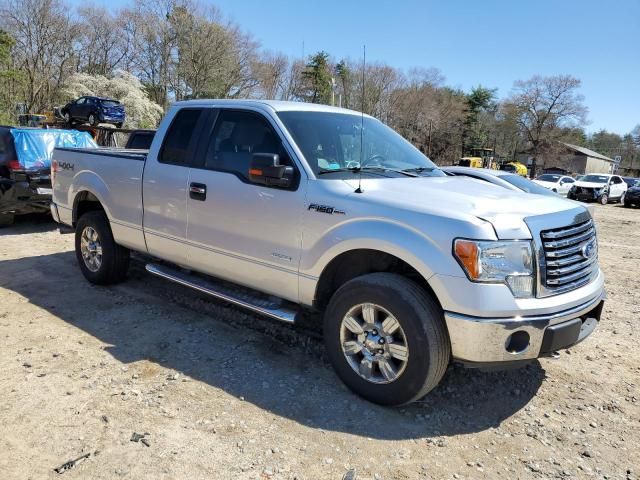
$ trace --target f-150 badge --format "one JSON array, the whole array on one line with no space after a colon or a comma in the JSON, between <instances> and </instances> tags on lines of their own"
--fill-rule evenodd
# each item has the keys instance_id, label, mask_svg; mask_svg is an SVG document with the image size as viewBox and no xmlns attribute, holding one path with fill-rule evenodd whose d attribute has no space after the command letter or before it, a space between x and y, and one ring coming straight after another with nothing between
<instances>
[{"instance_id":1,"label":"f-150 badge","mask_svg":"<svg viewBox=\"0 0 640 480\"><path fill-rule=\"evenodd\" d=\"M309 205L308 210L313 210L319 213L324 213L332 215L345 215L345 212L341 210L336 209L335 207L323 205L315 204L313 204L313 203Z\"/></svg>"}]
</instances>

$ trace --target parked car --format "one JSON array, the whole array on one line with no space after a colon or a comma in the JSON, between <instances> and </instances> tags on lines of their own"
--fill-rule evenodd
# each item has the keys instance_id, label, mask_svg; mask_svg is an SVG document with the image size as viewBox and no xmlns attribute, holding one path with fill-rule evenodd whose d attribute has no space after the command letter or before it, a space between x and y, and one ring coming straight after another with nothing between
<instances>
[{"instance_id":1,"label":"parked car","mask_svg":"<svg viewBox=\"0 0 640 480\"><path fill-rule=\"evenodd\" d=\"M628 189L624 198L624 207L630 207L634 206L639 207L640 205L640 181L633 186Z\"/></svg>"},{"instance_id":2,"label":"parked car","mask_svg":"<svg viewBox=\"0 0 640 480\"><path fill-rule=\"evenodd\" d=\"M549 196L557 198L557 194L510 170L495 170L454 166L452 167L443 167L442 170L449 174L454 175L471 177L481 180L515 191Z\"/></svg>"},{"instance_id":3,"label":"parked car","mask_svg":"<svg viewBox=\"0 0 640 480\"><path fill-rule=\"evenodd\" d=\"M573 178L565 175L557 174L543 174L538 177L533 181L538 184L552 191L561 195L566 196L571 188L571 187L575 181Z\"/></svg>"},{"instance_id":4,"label":"parked car","mask_svg":"<svg viewBox=\"0 0 640 480\"><path fill-rule=\"evenodd\" d=\"M631 177L622 177L622 178L629 188L640 184L640 179Z\"/></svg>"},{"instance_id":5,"label":"parked car","mask_svg":"<svg viewBox=\"0 0 640 480\"><path fill-rule=\"evenodd\" d=\"M608 174L588 174L573 184L567 196L570 199L584 201L597 201L603 205L607 204L610 201L618 201L623 204L627 189L627 185L620 176Z\"/></svg>"},{"instance_id":6,"label":"parked car","mask_svg":"<svg viewBox=\"0 0 640 480\"><path fill-rule=\"evenodd\" d=\"M125 148L129 149L148 150L150 147L153 140L155 134L155 130L138 129L140 130L135 130L130 133Z\"/></svg>"},{"instance_id":7,"label":"parked car","mask_svg":"<svg viewBox=\"0 0 640 480\"><path fill-rule=\"evenodd\" d=\"M100 123L105 123L112 124L119 128L124 124L126 115L124 106L118 101L113 99L91 96L83 96L65 105L60 111L66 123L72 125L75 123L87 123L92 126L96 126Z\"/></svg>"},{"instance_id":8,"label":"parked car","mask_svg":"<svg viewBox=\"0 0 640 480\"><path fill-rule=\"evenodd\" d=\"M48 212L51 195L50 159L55 146L82 147L92 147L96 145L88 134L69 130L63 130L28 128L17 128L5 126L0 128L0 226L7 226L12 224L16 215L38 212Z\"/></svg>"},{"instance_id":9,"label":"parked car","mask_svg":"<svg viewBox=\"0 0 640 480\"><path fill-rule=\"evenodd\" d=\"M405 404L422 397L439 383L451 360L477 367L525 363L582 341L596 329L603 308L604 280L598 264L597 240L592 219L585 207L565 199L512 191L464 177L448 176L402 137L376 119L350 110L305 103L238 100L198 100L175 103L164 118L149 150L88 151L81 149L55 149L52 214L57 221L75 229L76 254L81 272L93 284L108 284L125 280L131 250L148 256L147 272L276 319L295 323L305 311L322 312L325 347L338 376L354 391L373 402L389 405Z\"/></svg>"},{"instance_id":10,"label":"parked car","mask_svg":"<svg viewBox=\"0 0 640 480\"><path fill-rule=\"evenodd\" d=\"M446 173L454 175L462 175L485 181L511 190L534 194L559 198L558 194L528 179L516 174L505 171L497 171L489 169L473 169L462 167L442 167ZM584 206L588 211L592 217L594 213L593 206L589 205Z\"/></svg>"}]
</instances>

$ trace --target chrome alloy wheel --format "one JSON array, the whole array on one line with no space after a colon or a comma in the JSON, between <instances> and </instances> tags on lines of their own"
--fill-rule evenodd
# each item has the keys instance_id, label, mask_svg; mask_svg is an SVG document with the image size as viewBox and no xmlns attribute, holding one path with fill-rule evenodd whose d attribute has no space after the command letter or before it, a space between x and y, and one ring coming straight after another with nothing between
<instances>
[{"instance_id":1,"label":"chrome alloy wheel","mask_svg":"<svg viewBox=\"0 0 640 480\"><path fill-rule=\"evenodd\" d=\"M362 378L372 383L379 384L391 383L399 378L408 364L409 352L406 336L398 320L389 312L381 306L370 303L364 303L355 306L349 310L342 320L340 328L340 341L343 353L351 368Z\"/></svg>"},{"instance_id":2,"label":"chrome alloy wheel","mask_svg":"<svg viewBox=\"0 0 640 480\"><path fill-rule=\"evenodd\" d=\"M88 226L82 231L80 247L82 256L87 268L92 272L96 272L100 269L102 261L102 248L98 234L94 228Z\"/></svg>"}]
</instances>

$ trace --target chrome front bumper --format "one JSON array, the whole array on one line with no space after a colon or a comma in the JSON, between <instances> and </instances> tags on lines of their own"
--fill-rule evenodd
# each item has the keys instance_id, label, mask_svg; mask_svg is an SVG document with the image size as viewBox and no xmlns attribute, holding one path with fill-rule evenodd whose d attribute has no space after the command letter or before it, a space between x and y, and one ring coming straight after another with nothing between
<instances>
[{"instance_id":1,"label":"chrome front bumper","mask_svg":"<svg viewBox=\"0 0 640 480\"><path fill-rule=\"evenodd\" d=\"M554 350L567 347L581 341L593 332L599 321L606 292L602 289L599 294L587 302L572 308L552 314L505 318L482 318L449 312L445 312L445 319L451 343L453 359L464 363L479 366L491 364L529 360L548 355Z\"/></svg>"}]
</instances>

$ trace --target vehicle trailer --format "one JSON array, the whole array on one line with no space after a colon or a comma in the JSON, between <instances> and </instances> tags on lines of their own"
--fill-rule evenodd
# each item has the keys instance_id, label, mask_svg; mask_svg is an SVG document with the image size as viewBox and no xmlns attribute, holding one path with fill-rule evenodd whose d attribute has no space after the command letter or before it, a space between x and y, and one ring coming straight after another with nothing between
<instances>
[{"instance_id":1,"label":"vehicle trailer","mask_svg":"<svg viewBox=\"0 0 640 480\"><path fill-rule=\"evenodd\" d=\"M76 253L81 271L91 283L106 284L125 280L131 250L148 256L147 272L272 318L295 323L307 312L321 313L326 351L339 377L356 393L378 404L396 405L416 401L438 385L451 360L473 367L520 365L578 343L591 334L600 320L605 295L603 275L599 267L596 228L586 208L561 198L526 194L462 176L447 176L406 140L374 118L344 109L303 103L237 100L198 100L174 103L161 124L148 151L55 149L53 165L53 219L75 230Z\"/></svg>"}]
</instances>

